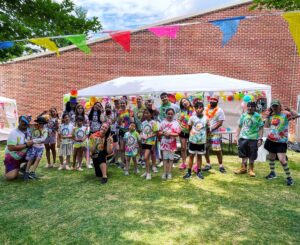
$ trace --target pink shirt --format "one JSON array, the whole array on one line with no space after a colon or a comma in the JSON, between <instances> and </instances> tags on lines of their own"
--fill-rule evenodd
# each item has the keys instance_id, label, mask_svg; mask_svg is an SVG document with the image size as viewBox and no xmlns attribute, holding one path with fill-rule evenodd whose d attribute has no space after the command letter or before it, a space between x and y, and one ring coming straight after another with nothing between
<instances>
[{"instance_id":1,"label":"pink shirt","mask_svg":"<svg viewBox=\"0 0 300 245\"><path fill-rule=\"evenodd\" d=\"M164 120L162 121L160 125L160 131L164 132L180 134L181 130L179 123L175 120L171 121ZM176 151L177 147L176 142L176 137L172 136L168 137L162 136L161 143L161 150Z\"/></svg>"}]
</instances>

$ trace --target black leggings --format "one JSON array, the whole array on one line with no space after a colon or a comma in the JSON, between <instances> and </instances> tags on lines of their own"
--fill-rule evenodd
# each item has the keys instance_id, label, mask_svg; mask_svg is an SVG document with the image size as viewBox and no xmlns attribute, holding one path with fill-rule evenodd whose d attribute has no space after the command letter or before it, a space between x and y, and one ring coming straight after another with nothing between
<instances>
[{"instance_id":1,"label":"black leggings","mask_svg":"<svg viewBox=\"0 0 300 245\"><path fill-rule=\"evenodd\" d=\"M93 165L95 170L95 174L97 177L101 177L103 176L102 173L100 166L102 164L106 164L106 159L107 153L106 151L102 151L98 153L98 157L94 158L92 158L93 160Z\"/></svg>"}]
</instances>

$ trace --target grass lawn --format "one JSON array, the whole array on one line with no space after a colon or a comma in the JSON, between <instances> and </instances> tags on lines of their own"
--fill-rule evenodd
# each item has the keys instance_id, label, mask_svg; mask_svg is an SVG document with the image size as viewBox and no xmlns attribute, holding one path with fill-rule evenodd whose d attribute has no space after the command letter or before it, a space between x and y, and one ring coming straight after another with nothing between
<instances>
[{"instance_id":1,"label":"grass lawn","mask_svg":"<svg viewBox=\"0 0 300 245\"><path fill-rule=\"evenodd\" d=\"M286 186L284 173L281 167L276 163L278 178L270 181L263 179L269 172L268 163L256 163L256 177L251 179L248 175L236 176L232 172L240 165L240 161L236 155L226 155L223 159L229 173L224 175L218 172L215 163L212 171L205 175L205 179L201 181L194 177L187 181L182 179L183 173L175 167L172 181L162 181L160 177L162 171L149 182L133 174L127 177L123 175L122 171L114 166L109 167L109 184L103 185L95 178L93 169L81 172L69 171L57 171L57 169L45 169L45 158L42 162L37 172L42 179L25 183L21 179L11 182L5 181L2 173L0 179L0 244L300 244L300 153L288 152L290 168L296 184L291 187ZM4 144L0 148L0 162L4 156ZM3 163L1 164L0 171L4 171ZM213 164L217 158L213 156Z\"/></svg>"}]
</instances>

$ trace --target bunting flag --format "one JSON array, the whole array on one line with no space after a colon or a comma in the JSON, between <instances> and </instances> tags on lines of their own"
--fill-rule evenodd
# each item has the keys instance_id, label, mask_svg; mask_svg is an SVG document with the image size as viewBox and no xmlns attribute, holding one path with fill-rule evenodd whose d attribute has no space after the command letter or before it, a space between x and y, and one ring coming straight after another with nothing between
<instances>
[{"instance_id":1,"label":"bunting flag","mask_svg":"<svg viewBox=\"0 0 300 245\"><path fill-rule=\"evenodd\" d=\"M3 41L5 42L0 42L0 49L5 49L10 48L14 46L14 42L8 41Z\"/></svg>"},{"instance_id":2,"label":"bunting flag","mask_svg":"<svg viewBox=\"0 0 300 245\"><path fill-rule=\"evenodd\" d=\"M177 25L173 25L175 26L169 26L155 27L149 28L147 29L155 35L159 37L169 37L171 39L176 39L177 32L179 31L179 26Z\"/></svg>"},{"instance_id":3,"label":"bunting flag","mask_svg":"<svg viewBox=\"0 0 300 245\"><path fill-rule=\"evenodd\" d=\"M130 31L126 31L122 32L114 33L109 33L109 34L112 38L115 41L121 45L125 51L130 52Z\"/></svg>"},{"instance_id":4,"label":"bunting flag","mask_svg":"<svg viewBox=\"0 0 300 245\"><path fill-rule=\"evenodd\" d=\"M289 29L291 33L295 43L297 47L298 53L300 56L300 13L298 12L293 12L289 13L286 13L282 14L283 18L287 21L289 25Z\"/></svg>"},{"instance_id":5,"label":"bunting flag","mask_svg":"<svg viewBox=\"0 0 300 245\"><path fill-rule=\"evenodd\" d=\"M57 56L61 55L59 54L59 50L55 43L48 38L39 38L37 39L29 39L29 41L37 45L47 49L51 51L53 51L57 53Z\"/></svg>"},{"instance_id":6,"label":"bunting flag","mask_svg":"<svg viewBox=\"0 0 300 245\"><path fill-rule=\"evenodd\" d=\"M84 35L69 36L64 38L67 40L71 42L76 46L82 51L87 54L91 52L90 48L87 46L86 41L86 35L82 34Z\"/></svg>"},{"instance_id":7,"label":"bunting flag","mask_svg":"<svg viewBox=\"0 0 300 245\"><path fill-rule=\"evenodd\" d=\"M212 24L220 28L221 31L223 35L222 42L222 46L223 48L236 33L240 22L240 20L241 20L245 18L245 16L238 16L240 17L229 18L211 21L208 21Z\"/></svg>"}]
</instances>

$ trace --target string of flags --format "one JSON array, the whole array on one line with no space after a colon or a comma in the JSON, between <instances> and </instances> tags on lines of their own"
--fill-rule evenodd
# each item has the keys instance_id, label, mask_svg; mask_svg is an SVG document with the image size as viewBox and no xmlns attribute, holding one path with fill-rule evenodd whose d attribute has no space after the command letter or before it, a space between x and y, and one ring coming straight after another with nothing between
<instances>
[{"instance_id":1,"label":"string of flags","mask_svg":"<svg viewBox=\"0 0 300 245\"><path fill-rule=\"evenodd\" d=\"M297 48L299 56L300 54L300 12L288 12L284 13L280 12L281 13L276 13L252 16L240 16L215 20L205 21L201 21L190 23L185 23L172 25L152 27L146 29L153 34L158 37L166 37L172 39L176 39L176 38L181 26L193 25L198 24L209 23L214 26L219 28L222 34L222 47L224 47L233 37L237 33L240 22L246 19L250 19L265 16L275 16L280 15L287 21L289 25L289 29ZM86 35L82 34L83 35L71 35L51 37L36 38L32 39L27 39L11 41L4 41L0 42L0 49L5 49L13 47L16 42L24 41L28 41L39 46L47 49L54 52L59 56L59 49L53 39L63 38L69 41L77 47L82 51L87 54L91 52L90 48L86 45ZM131 31L103 31L99 33L105 33L110 35L112 39L120 45L126 52L130 52L131 48L130 43L130 39Z\"/></svg>"}]
</instances>

